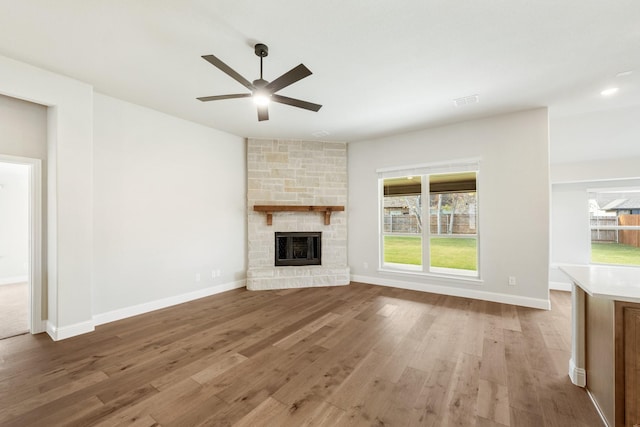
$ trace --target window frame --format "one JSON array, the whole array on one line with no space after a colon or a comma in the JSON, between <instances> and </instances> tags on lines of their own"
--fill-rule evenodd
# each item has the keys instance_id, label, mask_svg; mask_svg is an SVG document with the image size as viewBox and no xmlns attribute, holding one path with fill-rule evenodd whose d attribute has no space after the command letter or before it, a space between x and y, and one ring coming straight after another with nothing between
<instances>
[{"instance_id":1,"label":"window frame","mask_svg":"<svg viewBox=\"0 0 640 427\"><path fill-rule=\"evenodd\" d=\"M593 261L593 246L594 240L592 239L593 231L616 231L616 240L618 240L618 231L633 230L640 232L640 225L635 226L607 225L591 225L592 218L590 201L595 198L591 196L600 193L615 193L636 192L640 192L640 187L634 186L621 187L603 188L589 188L586 190L587 194L587 210L589 221L589 226L588 230L589 236L589 265L595 265L630 268L640 268L640 263L636 264L618 264L598 262ZM619 218L620 213L616 213L615 219Z\"/></svg>"},{"instance_id":2,"label":"window frame","mask_svg":"<svg viewBox=\"0 0 640 427\"><path fill-rule=\"evenodd\" d=\"M422 165L400 168L378 170L379 210L379 219L378 223L379 229L379 271L408 275L418 275L431 276L476 282L481 282L480 219L480 170L479 159L470 159L454 162ZM434 235L431 231L430 223L431 219L430 206L430 176L435 175L474 172L476 181L475 200L475 211L476 233L472 235L451 235L455 238L476 238L476 270L452 269L431 266L431 239ZM423 222L422 232L420 236L422 241L422 265L400 264L398 265L384 262L385 250L385 237L392 234L385 232L384 215L385 205L384 183L385 179L392 178L408 177L411 176L421 176L422 218L426 218ZM393 233L394 236L403 235L402 233ZM415 236L415 233L405 234Z\"/></svg>"}]
</instances>

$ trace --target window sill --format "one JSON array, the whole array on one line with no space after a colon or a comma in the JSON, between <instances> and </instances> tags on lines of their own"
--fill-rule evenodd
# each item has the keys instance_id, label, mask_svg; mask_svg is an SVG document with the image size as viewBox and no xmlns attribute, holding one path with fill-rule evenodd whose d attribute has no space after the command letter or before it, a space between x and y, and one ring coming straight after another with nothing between
<instances>
[{"instance_id":1,"label":"window sill","mask_svg":"<svg viewBox=\"0 0 640 427\"><path fill-rule=\"evenodd\" d=\"M590 262L590 264L589 265L605 267L616 267L631 268L640 269L640 265L636 264L616 264L608 263Z\"/></svg>"},{"instance_id":2,"label":"window sill","mask_svg":"<svg viewBox=\"0 0 640 427\"><path fill-rule=\"evenodd\" d=\"M383 266L377 270L379 273L394 274L405 276L410 276L429 277L448 280L468 282L472 284L481 285L485 281L478 277L461 274L450 273L452 274L433 272L424 272L419 270L386 268ZM447 270L446 268L441 270Z\"/></svg>"}]
</instances>

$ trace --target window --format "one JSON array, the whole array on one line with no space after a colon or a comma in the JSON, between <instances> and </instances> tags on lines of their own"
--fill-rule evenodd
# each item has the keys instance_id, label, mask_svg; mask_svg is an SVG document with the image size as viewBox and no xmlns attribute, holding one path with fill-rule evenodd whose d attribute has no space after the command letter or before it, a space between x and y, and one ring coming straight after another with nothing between
<instances>
[{"instance_id":1,"label":"window","mask_svg":"<svg viewBox=\"0 0 640 427\"><path fill-rule=\"evenodd\" d=\"M420 167L406 170L388 171L379 171L379 176L381 191L381 268L399 271L416 272L463 276L478 277L477 162L472 164Z\"/></svg>"},{"instance_id":2,"label":"window","mask_svg":"<svg viewBox=\"0 0 640 427\"><path fill-rule=\"evenodd\" d=\"M421 270L422 262L422 219L423 215L422 202L422 177L406 176L408 177L392 178L384 180L384 200L383 207L384 213L383 236L383 244L384 248L383 263L390 267Z\"/></svg>"},{"instance_id":3,"label":"window","mask_svg":"<svg viewBox=\"0 0 640 427\"><path fill-rule=\"evenodd\" d=\"M430 260L431 271L446 273L452 273L451 269L456 270L452 272L459 274L466 273L474 276L477 271L477 231L476 208L477 204L476 189L476 172L448 174L429 175L430 187Z\"/></svg>"},{"instance_id":4,"label":"window","mask_svg":"<svg viewBox=\"0 0 640 427\"><path fill-rule=\"evenodd\" d=\"M640 189L628 188L620 188L618 189L601 189L589 191L589 205L591 244L591 263L618 265L640 266Z\"/></svg>"}]
</instances>

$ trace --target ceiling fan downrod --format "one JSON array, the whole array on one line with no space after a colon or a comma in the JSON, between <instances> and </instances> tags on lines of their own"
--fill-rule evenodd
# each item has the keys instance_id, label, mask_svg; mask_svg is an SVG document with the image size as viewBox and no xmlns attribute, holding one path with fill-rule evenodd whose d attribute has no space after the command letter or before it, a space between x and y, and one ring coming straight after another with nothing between
<instances>
[{"instance_id":1,"label":"ceiling fan downrod","mask_svg":"<svg viewBox=\"0 0 640 427\"><path fill-rule=\"evenodd\" d=\"M259 43L254 46L254 48L255 54L260 57L260 80L263 80L263 58L267 56L268 56L268 48L269 47L264 44Z\"/></svg>"}]
</instances>

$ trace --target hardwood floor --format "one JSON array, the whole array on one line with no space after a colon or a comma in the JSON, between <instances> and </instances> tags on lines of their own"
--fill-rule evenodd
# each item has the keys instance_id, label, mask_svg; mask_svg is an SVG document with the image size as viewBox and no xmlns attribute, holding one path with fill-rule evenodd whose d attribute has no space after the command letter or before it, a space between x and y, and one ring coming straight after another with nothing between
<instances>
[{"instance_id":1,"label":"hardwood floor","mask_svg":"<svg viewBox=\"0 0 640 427\"><path fill-rule=\"evenodd\" d=\"M481 301L354 283L345 287L253 292L241 289L98 327L96 332L55 343L46 336L20 336L0 341L0 426L100 425L167 426L520 426L601 426L600 420L585 391L571 384L567 375L570 346L570 294L552 291L552 312Z\"/></svg>"}]
</instances>

